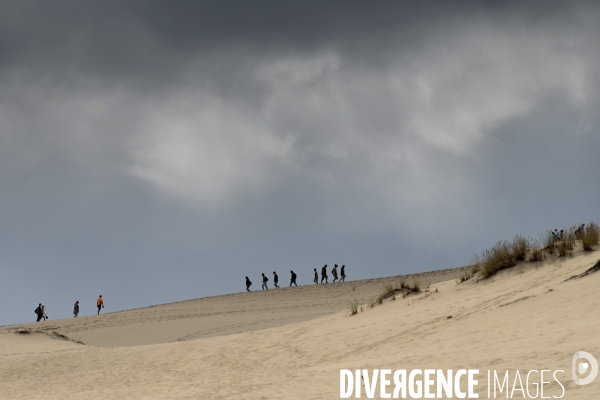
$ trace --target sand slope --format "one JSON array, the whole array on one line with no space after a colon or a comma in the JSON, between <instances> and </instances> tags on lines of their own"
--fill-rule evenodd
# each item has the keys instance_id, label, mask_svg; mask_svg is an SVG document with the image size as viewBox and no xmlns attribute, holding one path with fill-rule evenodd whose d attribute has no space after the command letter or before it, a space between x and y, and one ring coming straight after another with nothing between
<instances>
[{"instance_id":1,"label":"sand slope","mask_svg":"<svg viewBox=\"0 0 600 400\"><path fill-rule=\"evenodd\" d=\"M106 314L26 324L4 328L13 329L25 328L63 334L89 345L112 347L141 345L172 342L232 334L263 329L311 319L345 310L354 299L368 299L379 292L386 283L398 281L399 277L388 277L331 284L302 286L273 290L257 290L166 304L131 310ZM405 276L408 280L417 279L424 283L429 282L434 283L449 280L461 274L462 267Z\"/></svg>"},{"instance_id":2,"label":"sand slope","mask_svg":"<svg viewBox=\"0 0 600 400\"><path fill-rule=\"evenodd\" d=\"M260 398L319 399L339 398L339 369L374 368L406 369L421 368L471 368L505 370L562 369L566 372L559 377L567 389L565 399L592 399L600 396L600 378L588 386L576 387L570 379L570 366L572 354L581 349L600 357L600 322L597 317L600 303L600 273L594 273L580 279L565 281L569 277L586 271L600 259L600 252L592 252L537 267L516 267L484 282L469 281L458 285L454 280L432 285L432 291L390 301L352 316L345 310L333 314L272 328L177 342L128 347L101 347L77 344L40 335L0 334L0 379L2 383L1 399L54 398L58 399L131 398L178 399ZM277 302L286 303L292 294L283 292L269 294ZM561 395L560 386L554 384L547 387L546 396ZM484 383L480 388L481 398L486 398L487 387ZM151 308L127 312L132 316L137 312L152 312ZM142 331L145 324L129 324Z\"/></svg>"}]
</instances>

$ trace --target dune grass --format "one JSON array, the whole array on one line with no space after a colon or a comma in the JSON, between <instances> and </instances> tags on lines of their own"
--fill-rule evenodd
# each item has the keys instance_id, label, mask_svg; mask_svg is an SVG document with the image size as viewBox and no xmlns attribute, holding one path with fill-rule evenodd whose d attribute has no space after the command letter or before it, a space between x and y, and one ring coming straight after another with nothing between
<instances>
[{"instance_id":1,"label":"dune grass","mask_svg":"<svg viewBox=\"0 0 600 400\"><path fill-rule=\"evenodd\" d=\"M576 225L563 232L560 238L555 238L552 232L543 235L541 240L531 240L520 234L516 235L512 241L499 241L491 248L484 251L480 256L476 255L473 263L479 270L483 279L489 278L501 270L513 267L522 261L537 262L543 261L548 255L552 256L557 252L559 258L574 254L576 240L581 239L584 251L592 251L594 246L599 245L600 227L591 221L585 230L580 233ZM473 270L470 272L466 271L457 279L458 283L464 282L478 273Z\"/></svg>"},{"instance_id":2,"label":"dune grass","mask_svg":"<svg viewBox=\"0 0 600 400\"><path fill-rule=\"evenodd\" d=\"M356 315L358 312L359 307L359 303L357 299L354 299L350 306L351 315Z\"/></svg>"},{"instance_id":3,"label":"dune grass","mask_svg":"<svg viewBox=\"0 0 600 400\"><path fill-rule=\"evenodd\" d=\"M555 250L555 241L551 232L550 232L545 236L544 241L544 249L551 255L553 255Z\"/></svg>"},{"instance_id":4,"label":"dune grass","mask_svg":"<svg viewBox=\"0 0 600 400\"><path fill-rule=\"evenodd\" d=\"M536 240L531 243L531 247L529 255L528 261L533 262L539 262L544 260L544 248L540 245L539 241Z\"/></svg>"},{"instance_id":5,"label":"dune grass","mask_svg":"<svg viewBox=\"0 0 600 400\"><path fill-rule=\"evenodd\" d=\"M594 246L599 243L599 239L600 229L598 225L592 221L588 225L582 238L583 247L584 251L592 251Z\"/></svg>"},{"instance_id":6,"label":"dune grass","mask_svg":"<svg viewBox=\"0 0 600 400\"><path fill-rule=\"evenodd\" d=\"M520 234L517 234L514 238L511 244L510 244L512 255L516 261L524 261L526 257L530 245L529 240Z\"/></svg>"}]
</instances>

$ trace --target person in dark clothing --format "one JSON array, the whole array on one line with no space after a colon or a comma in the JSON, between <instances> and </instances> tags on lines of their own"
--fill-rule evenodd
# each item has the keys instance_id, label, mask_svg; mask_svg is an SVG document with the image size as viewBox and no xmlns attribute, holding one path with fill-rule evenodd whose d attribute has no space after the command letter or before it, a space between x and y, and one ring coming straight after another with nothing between
<instances>
[{"instance_id":1,"label":"person in dark clothing","mask_svg":"<svg viewBox=\"0 0 600 400\"><path fill-rule=\"evenodd\" d=\"M77 317L79 313L79 307L80 309L79 302L80 301L76 301L74 305L74 307L73 311L74 317Z\"/></svg>"},{"instance_id":2,"label":"person in dark clothing","mask_svg":"<svg viewBox=\"0 0 600 400\"><path fill-rule=\"evenodd\" d=\"M291 271L291 276L290 287L291 287L293 283L296 286L298 286L296 282L297 277L296 273L292 270Z\"/></svg>"},{"instance_id":3,"label":"person in dark clothing","mask_svg":"<svg viewBox=\"0 0 600 400\"><path fill-rule=\"evenodd\" d=\"M262 290L268 289L267 285L268 279L265 275L266 274L262 273Z\"/></svg>"},{"instance_id":4,"label":"person in dark clothing","mask_svg":"<svg viewBox=\"0 0 600 400\"><path fill-rule=\"evenodd\" d=\"M278 283L278 276L275 271L273 272L274 276L274 284L275 288L279 288Z\"/></svg>"},{"instance_id":5,"label":"person in dark clothing","mask_svg":"<svg viewBox=\"0 0 600 400\"><path fill-rule=\"evenodd\" d=\"M345 265L342 265L340 273L341 277L341 278L339 282L344 282L345 280L346 275L345 274Z\"/></svg>"},{"instance_id":6,"label":"person in dark clothing","mask_svg":"<svg viewBox=\"0 0 600 400\"><path fill-rule=\"evenodd\" d=\"M314 269L314 282L315 284L319 284L318 277L318 273L315 267Z\"/></svg>"},{"instance_id":7,"label":"person in dark clothing","mask_svg":"<svg viewBox=\"0 0 600 400\"><path fill-rule=\"evenodd\" d=\"M328 283L327 268L327 264L325 264L321 271L321 285L323 282L324 279L326 283Z\"/></svg>"},{"instance_id":8,"label":"person in dark clothing","mask_svg":"<svg viewBox=\"0 0 600 400\"><path fill-rule=\"evenodd\" d=\"M250 290L251 292L250 287L252 284L253 283L249 280L248 276L245 277L246 281L246 285L247 289L245 289L249 292Z\"/></svg>"},{"instance_id":9,"label":"person in dark clothing","mask_svg":"<svg viewBox=\"0 0 600 400\"><path fill-rule=\"evenodd\" d=\"M40 302L38 306L35 310L35 312L37 316L37 318L36 322L38 322L43 318L42 305Z\"/></svg>"},{"instance_id":10,"label":"person in dark clothing","mask_svg":"<svg viewBox=\"0 0 600 400\"><path fill-rule=\"evenodd\" d=\"M333 278L334 278L332 282L336 282L338 280L338 276L337 269L338 265L336 264L335 263L333 270L332 268L332 272Z\"/></svg>"}]
</instances>

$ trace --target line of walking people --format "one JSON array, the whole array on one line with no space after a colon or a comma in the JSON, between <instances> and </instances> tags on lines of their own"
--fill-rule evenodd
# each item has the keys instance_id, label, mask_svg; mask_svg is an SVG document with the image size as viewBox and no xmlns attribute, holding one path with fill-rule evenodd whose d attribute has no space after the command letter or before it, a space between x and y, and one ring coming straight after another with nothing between
<instances>
[{"instance_id":1,"label":"line of walking people","mask_svg":"<svg viewBox=\"0 0 600 400\"><path fill-rule=\"evenodd\" d=\"M41 303L39 303L39 306L34 310L37 316L37 322L43 319L45 321L49 319L45 312L45 306ZM97 300L97 315L99 315L102 308L104 308L104 302L101 294ZM73 310L74 317L78 317L80 310L79 301L77 300L74 305Z\"/></svg>"},{"instance_id":2,"label":"line of walking people","mask_svg":"<svg viewBox=\"0 0 600 400\"><path fill-rule=\"evenodd\" d=\"M333 279L332 283L337 281L344 282L346 277L345 270L345 265L342 265L340 272L340 277L338 277L338 266L339 265L335 264L332 270ZM328 284L327 265L326 263L321 270L321 280L320 284L323 284L323 280ZM262 283L261 290L268 290L268 283L269 279L263 272L261 275ZM296 282L297 278L297 274L292 270L291 271L290 287L293 285L298 286ZM273 280L275 288L281 288L278 284L279 278L276 272L277 271L273 271ZM316 268L314 268L314 278L313 282L316 284L319 284L319 275ZM246 276L246 290L251 292L250 288L252 283L248 276Z\"/></svg>"}]
</instances>

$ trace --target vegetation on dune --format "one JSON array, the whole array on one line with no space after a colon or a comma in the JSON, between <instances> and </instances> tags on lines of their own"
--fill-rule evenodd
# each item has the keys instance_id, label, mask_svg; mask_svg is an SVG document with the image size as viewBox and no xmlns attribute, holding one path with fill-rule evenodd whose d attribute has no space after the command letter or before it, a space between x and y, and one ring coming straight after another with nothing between
<instances>
[{"instance_id":1,"label":"vegetation on dune","mask_svg":"<svg viewBox=\"0 0 600 400\"><path fill-rule=\"evenodd\" d=\"M350 306L351 315L354 315L358 313L359 305L359 304L358 300L354 299Z\"/></svg>"},{"instance_id":2,"label":"vegetation on dune","mask_svg":"<svg viewBox=\"0 0 600 400\"><path fill-rule=\"evenodd\" d=\"M584 234L582 235L583 249L586 251L593 251L593 246L598 245L599 241L600 228L596 223L590 222L587 227Z\"/></svg>"},{"instance_id":3,"label":"vegetation on dune","mask_svg":"<svg viewBox=\"0 0 600 400\"><path fill-rule=\"evenodd\" d=\"M511 268L521 262L538 263L557 253L557 257L565 257L573 254L577 242L581 240L584 251L593 251L595 246L599 245L600 233L600 228L594 221L586 225L574 226L566 230L551 232L542 236L541 239L531 239L519 234L514 237L512 241L499 241L492 247L486 250L480 255L475 255L472 265L464 268L456 283L462 283L476 276L480 279L486 279L491 277L501 270ZM379 295L370 299L368 304L371 309L377 304L382 304L385 299L395 300L399 291L404 298L413 293L420 293L423 289L428 293L430 282L423 285L417 278L408 282L406 277L402 277L395 284L386 284ZM351 315L358 314L359 302L355 300L350 307Z\"/></svg>"},{"instance_id":4,"label":"vegetation on dune","mask_svg":"<svg viewBox=\"0 0 600 400\"><path fill-rule=\"evenodd\" d=\"M598 245L600 229L594 222L590 222L587 226L583 225L579 228L575 226L557 233L550 232L542 237L542 241L526 238L521 235L516 235L512 241L497 242L492 248L486 250L479 256L475 256L471 271L465 271L458 279L459 283L469 279L479 272L482 279L488 278L494 275L499 271L516 266L520 262L524 261L533 262L543 261L548 256L553 256L556 252L559 257L565 257L573 254L576 242L581 239L584 251L592 251L594 246Z\"/></svg>"}]
</instances>

